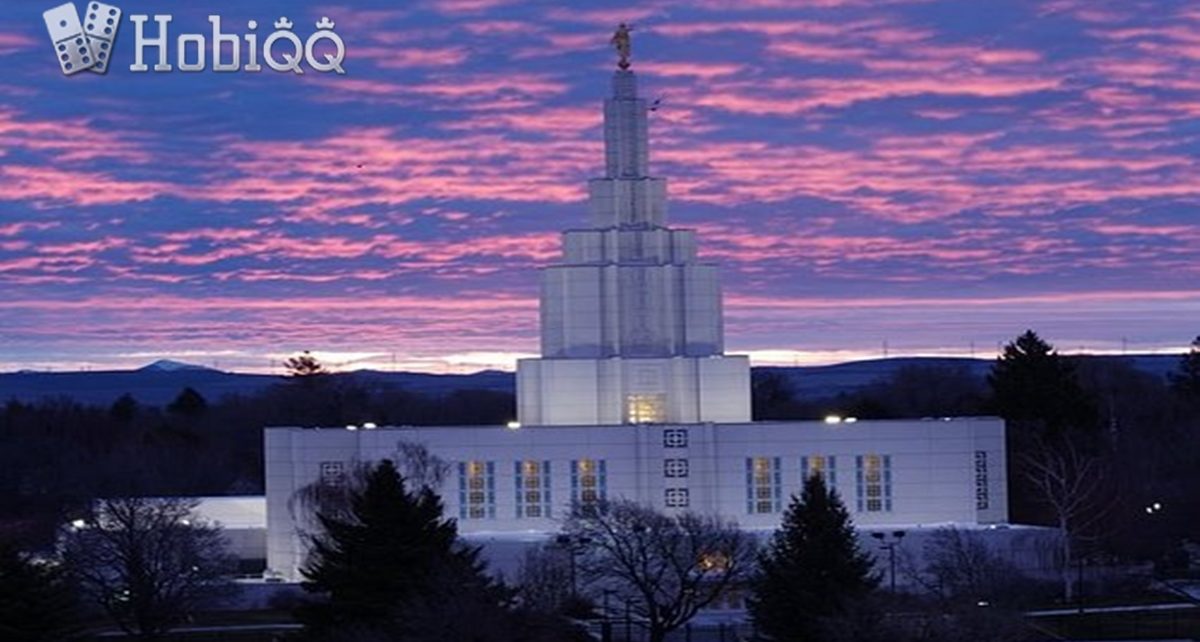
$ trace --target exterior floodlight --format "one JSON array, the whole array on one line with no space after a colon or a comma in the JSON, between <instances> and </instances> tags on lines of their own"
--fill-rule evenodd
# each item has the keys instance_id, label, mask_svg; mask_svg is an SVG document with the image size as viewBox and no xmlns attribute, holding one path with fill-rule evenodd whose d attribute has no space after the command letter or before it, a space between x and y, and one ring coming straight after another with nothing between
<instances>
[{"instance_id":1,"label":"exterior floodlight","mask_svg":"<svg viewBox=\"0 0 1200 642\"><path fill-rule=\"evenodd\" d=\"M513 420L506 423L506 428L512 430L516 430L521 428L521 422Z\"/></svg>"},{"instance_id":2,"label":"exterior floodlight","mask_svg":"<svg viewBox=\"0 0 1200 642\"><path fill-rule=\"evenodd\" d=\"M847 417L842 421L845 423L855 423L857 422L857 418L855 417Z\"/></svg>"},{"instance_id":3,"label":"exterior floodlight","mask_svg":"<svg viewBox=\"0 0 1200 642\"><path fill-rule=\"evenodd\" d=\"M373 422L367 422L363 424L363 428L368 430L372 430L377 428L377 424Z\"/></svg>"},{"instance_id":4,"label":"exterior floodlight","mask_svg":"<svg viewBox=\"0 0 1200 642\"><path fill-rule=\"evenodd\" d=\"M842 418L837 415L829 415L824 418L824 423L829 424L838 424L843 422Z\"/></svg>"},{"instance_id":5,"label":"exterior floodlight","mask_svg":"<svg viewBox=\"0 0 1200 642\"><path fill-rule=\"evenodd\" d=\"M87 522L82 519L76 519L71 522L72 528L77 529L82 529L87 526Z\"/></svg>"},{"instance_id":6,"label":"exterior floodlight","mask_svg":"<svg viewBox=\"0 0 1200 642\"><path fill-rule=\"evenodd\" d=\"M350 431L354 431L358 429L359 428L355 425L351 424L346 426L346 430Z\"/></svg>"}]
</instances>

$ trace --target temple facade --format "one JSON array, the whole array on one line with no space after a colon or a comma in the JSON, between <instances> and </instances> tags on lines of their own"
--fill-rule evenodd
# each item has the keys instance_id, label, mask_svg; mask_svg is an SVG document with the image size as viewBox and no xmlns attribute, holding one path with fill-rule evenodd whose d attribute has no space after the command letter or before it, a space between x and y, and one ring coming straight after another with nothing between
<instances>
[{"instance_id":1,"label":"temple facade","mask_svg":"<svg viewBox=\"0 0 1200 642\"><path fill-rule=\"evenodd\" d=\"M340 484L356 463L392 458L403 464L405 451L418 444L445 464L438 490L462 534L484 544L490 553L551 538L573 506L624 497L663 510L717 514L764 534L777 527L789 499L808 475L820 474L840 493L860 529L928 530L943 525L995 529L1007 522L1006 465L1003 422L995 418L933 418L891 421L856 421L851 418L812 422L751 422L748 358L724 354L721 295L716 266L697 260L695 233L666 226L666 180L649 175L647 102L638 96L635 74L626 65L613 74L611 95L604 101L605 173L590 182L588 227L564 231L562 262L543 269L541 297L541 358L520 361L517 376L519 421L506 426L279 428L265 429L267 560L270 575L295 581L304 558L303 520L293 500L300 489L312 484Z\"/></svg>"},{"instance_id":2,"label":"temple facade","mask_svg":"<svg viewBox=\"0 0 1200 642\"><path fill-rule=\"evenodd\" d=\"M617 425L629 423L745 422L750 420L749 363L745 356L724 356L721 293L716 265L697 261L695 232L667 227L666 179L649 176L648 104L638 96L636 74L624 68L613 75L611 96L604 101L605 176L589 181L589 227L564 231L562 263L543 269L541 288L541 358L520 360L517 373L518 419L523 425Z\"/></svg>"}]
</instances>

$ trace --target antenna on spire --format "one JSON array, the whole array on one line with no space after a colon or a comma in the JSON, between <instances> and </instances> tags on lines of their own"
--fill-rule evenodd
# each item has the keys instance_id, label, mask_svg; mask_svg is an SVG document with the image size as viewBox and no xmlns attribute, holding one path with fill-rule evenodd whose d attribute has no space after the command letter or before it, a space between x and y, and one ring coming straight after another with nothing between
<instances>
[{"instance_id":1,"label":"antenna on spire","mask_svg":"<svg viewBox=\"0 0 1200 642\"><path fill-rule=\"evenodd\" d=\"M630 66L631 46L631 33L633 27L623 22L619 24L609 43L614 46L619 56L618 67L623 70L628 70Z\"/></svg>"}]
</instances>

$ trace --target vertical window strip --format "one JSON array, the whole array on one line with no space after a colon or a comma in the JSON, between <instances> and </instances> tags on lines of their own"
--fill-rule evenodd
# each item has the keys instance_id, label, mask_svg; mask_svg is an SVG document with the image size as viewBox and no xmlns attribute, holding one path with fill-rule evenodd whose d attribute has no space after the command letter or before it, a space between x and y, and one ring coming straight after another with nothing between
<instances>
[{"instance_id":1,"label":"vertical window strip","mask_svg":"<svg viewBox=\"0 0 1200 642\"><path fill-rule=\"evenodd\" d=\"M782 498L781 494L782 486L781 458L776 457L772 459L773 475L773 497L774 503L773 508L773 512L777 513L781 511L782 505Z\"/></svg>"},{"instance_id":2,"label":"vertical window strip","mask_svg":"<svg viewBox=\"0 0 1200 642\"><path fill-rule=\"evenodd\" d=\"M520 519L525 516L525 501L524 484L525 478L523 468L524 461L518 460L514 462L515 496L515 504L516 518Z\"/></svg>"},{"instance_id":3,"label":"vertical window strip","mask_svg":"<svg viewBox=\"0 0 1200 642\"><path fill-rule=\"evenodd\" d=\"M883 508L885 512L892 512L892 478L891 459L889 454L882 457L883 467L883 499L884 497Z\"/></svg>"},{"instance_id":4,"label":"vertical window strip","mask_svg":"<svg viewBox=\"0 0 1200 642\"><path fill-rule=\"evenodd\" d=\"M975 477L975 488L976 506L977 510L988 510L990 503L990 498L988 474L988 452L983 450L975 451L974 461Z\"/></svg>"},{"instance_id":5,"label":"vertical window strip","mask_svg":"<svg viewBox=\"0 0 1200 642\"><path fill-rule=\"evenodd\" d=\"M592 504L606 500L606 461L593 459L579 459L571 461L571 501L575 504Z\"/></svg>"},{"instance_id":6,"label":"vertical window strip","mask_svg":"<svg viewBox=\"0 0 1200 642\"><path fill-rule=\"evenodd\" d=\"M893 510L891 459L889 455L868 454L856 456L856 506L859 512L889 512Z\"/></svg>"},{"instance_id":7,"label":"vertical window strip","mask_svg":"<svg viewBox=\"0 0 1200 642\"><path fill-rule=\"evenodd\" d=\"M749 514L761 514L778 512L781 508L782 501L781 494L782 479L780 458L754 457L746 459L747 473L746 483L747 491L747 509Z\"/></svg>"},{"instance_id":8,"label":"vertical window strip","mask_svg":"<svg viewBox=\"0 0 1200 642\"><path fill-rule=\"evenodd\" d=\"M485 498L486 512L488 519L495 519L496 515L495 500L495 463L492 461L488 461L485 468L486 472L486 484L487 492Z\"/></svg>"},{"instance_id":9,"label":"vertical window strip","mask_svg":"<svg viewBox=\"0 0 1200 642\"><path fill-rule=\"evenodd\" d=\"M801 466L802 480L807 480L811 475L818 474L822 475L826 482L827 488L836 489L837 483L836 456L830 455L824 456L818 455L801 457Z\"/></svg>"},{"instance_id":10,"label":"vertical window strip","mask_svg":"<svg viewBox=\"0 0 1200 642\"><path fill-rule=\"evenodd\" d=\"M459 483L459 515L461 519L495 519L495 463L491 461L467 461L458 463Z\"/></svg>"},{"instance_id":11,"label":"vertical window strip","mask_svg":"<svg viewBox=\"0 0 1200 642\"><path fill-rule=\"evenodd\" d=\"M755 488L754 484L753 459L748 457L745 461L746 475L746 480L745 484L746 490L746 500L747 514L754 514L754 498Z\"/></svg>"},{"instance_id":12,"label":"vertical window strip","mask_svg":"<svg viewBox=\"0 0 1200 642\"><path fill-rule=\"evenodd\" d=\"M465 462L458 462L459 493L459 515L460 519L467 519L468 500L467 491L467 475Z\"/></svg>"},{"instance_id":13,"label":"vertical window strip","mask_svg":"<svg viewBox=\"0 0 1200 642\"><path fill-rule=\"evenodd\" d=\"M856 510L861 513L865 511L865 494L863 468L863 456L859 455L855 456L856 464Z\"/></svg>"}]
</instances>

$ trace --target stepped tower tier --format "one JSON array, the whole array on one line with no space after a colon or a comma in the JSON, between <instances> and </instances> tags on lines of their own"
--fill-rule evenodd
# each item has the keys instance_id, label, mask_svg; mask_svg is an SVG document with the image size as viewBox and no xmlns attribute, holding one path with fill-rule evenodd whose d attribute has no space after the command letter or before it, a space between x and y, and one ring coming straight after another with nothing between
<instances>
[{"instance_id":1,"label":"stepped tower tier","mask_svg":"<svg viewBox=\"0 0 1200 642\"><path fill-rule=\"evenodd\" d=\"M589 227L564 231L562 261L542 271L541 304L541 359L522 359L518 365L518 420L524 425L577 425L649 423L744 422L750 419L748 358L724 355L721 295L716 265L697 261L695 232L666 227L666 179L648 176L648 103L638 96L635 74L625 67L613 73L611 96L604 101L605 176L589 181Z\"/></svg>"}]
</instances>

